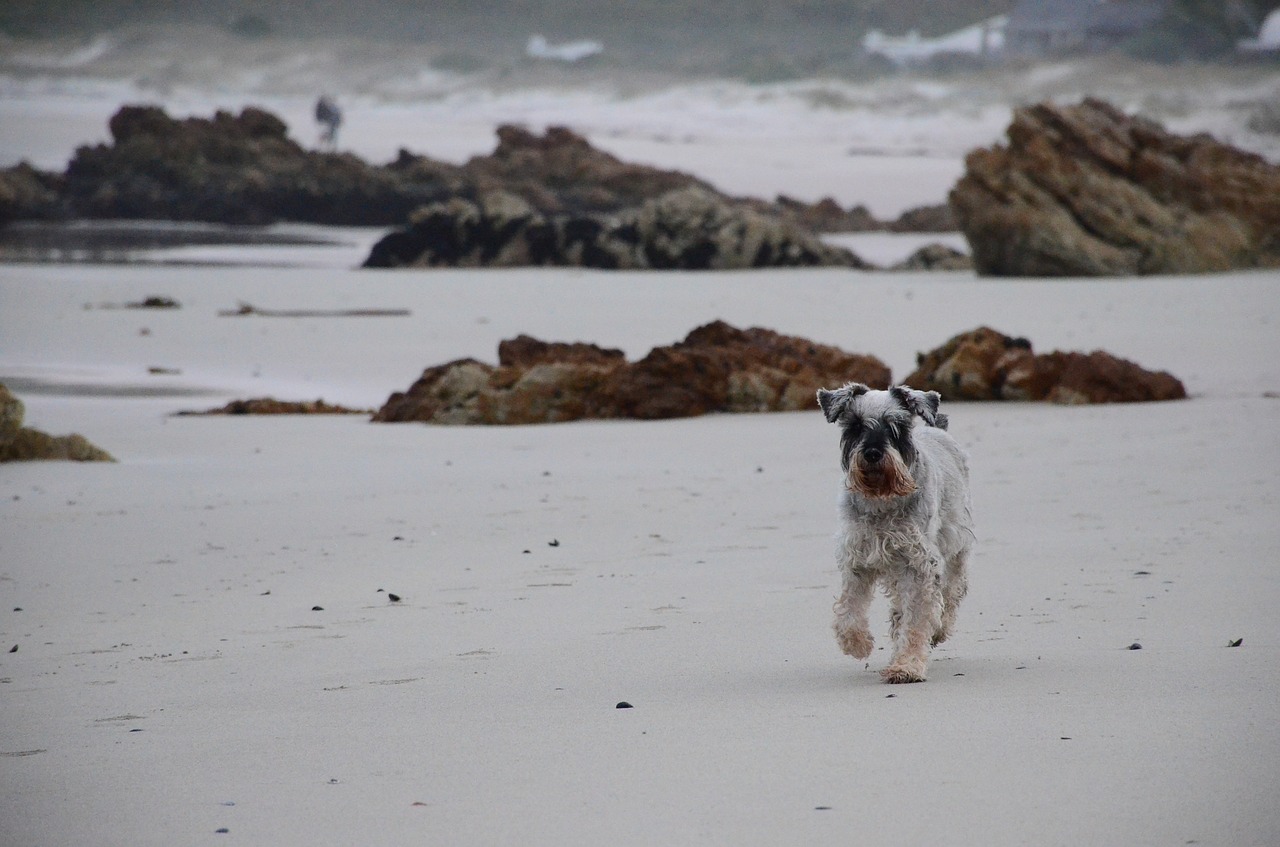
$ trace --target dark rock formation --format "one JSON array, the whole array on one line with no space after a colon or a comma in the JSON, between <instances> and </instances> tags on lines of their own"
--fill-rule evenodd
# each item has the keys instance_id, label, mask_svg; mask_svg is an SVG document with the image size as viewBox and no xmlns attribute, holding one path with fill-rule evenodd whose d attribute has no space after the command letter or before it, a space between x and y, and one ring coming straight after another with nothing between
<instances>
[{"instance_id":1,"label":"dark rock formation","mask_svg":"<svg viewBox=\"0 0 1280 847\"><path fill-rule=\"evenodd\" d=\"M958 226L949 206L944 204L916 207L905 211L893 221L877 219L864 205L856 205L844 210L834 199L827 197L811 204L781 194L771 205L762 201L741 201L760 211L776 215L809 230L826 233L883 231L900 232L955 232Z\"/></svg>"},{"instance_id":2,"label":"dark rock formation","mask_svg":"<svg viewBox=\"0 0 1280 847\"><path fill-rule=\"evenodd\" d=\"M40 171L25 162L16 166L0 170L0 226L15 220L37 220L55 218L61 213L59 195L62 188L62 179L57 175Z\"/></svg>"},{"instance_id":3,"label":"dark rock formation","mask_svg":"<svg viewBox=\"0 0 1280 847\"><path fill-rule=\"evenodd\" d=\"M395 161L383 166L372 165L353 155L307 150L288 137L284 122L266 110L250 107L237 114L219 111L211 118L174 119L156 106L124 106L109 121L112 143L79 147L64 174L43 173L25 164L0 171L0 226L13 220L144 219L256 224L284 221L360 225L402 225L416 209L455 200L486 207L494 196L515 197L536 216L555 222L564 218L575 232L555 236L576 243L590 242L597 218L638 210L644 203L690 188L742 213L778 219L797 230L816 232L955 230L946 207L924 207L906 212L895 222L879 221L863 205L844 209L829 197L812 204L781 196L774 201L727 197L690 174L620 161L566 127L550 127L541 135L511 124L498 127L496 150L457 166L401 150ZM388 247L388 256L399 257L403 250Z\"/></svg>"},{"instance_id":4,"label":"dark rock formation","mask_svg":"<svg viewBox=\"0 0 1280 847\"><path fill-rule=\"evenodd\" d=\"M109 120L113 144L80 147L66 169L63 201L70 216L93 218L143 218L261 224L282 220L338 224L389 224L403 220L415 207L450 195L455 187L442 173L432 179L406 177L390 169L371 166L353 155L307 151L287 136L284 122L260 108L245 108L238 116L220 110L211 118L173 119L158 107L125 106Z\"/></svg>"},{"instance_id":5,"label":"dark rock formation","mask_svg":"<svg viewBox=\"0 0 1280 847\"><path fill-rule=\"evenodd\" d=\"M89 442L82 435L52 436L38 430L22 426L25 411L22 402L8 390L6 386L0 383L0 462L37 460L116 461L109 454Z\"/></svg>"},{"instance_id":6,"label":"dark rock formation","mask_svg":"<svg viewBox=\"0 0 1280 847\"><path fill-rule=\"evenodd\" d=\"M643 165L625 163L608 153L595 148L583 137L564 127L552 126L539 136L519 126L503 125L497 129L498 145L492 155L473 157L461 168L470 189L465 196L476 197L498 191L517 195L543 215L584 215L616 212L638 206L645 201L677 189L697 186L711 192L711 186L690 175Z\"/></svg>"},{"instance_id":7,"label":"dark rock formation","mask_svg":"<svg viewBox=\"0 0 1280 847\"><path fill-rule=\"evenodd\" d=\"M717 412L759 412L809 409L818 387L854 380L884 388L889 384L889 369L879 360L759 328L740 330L719 321L693 330L681 343L656 348L639 361L628 363L618 351L582 344L548 344L525 336L502 343L502 363L496 367L467 358L427 369L407 392L393 394L372 419L381 422L417 421L444 424L531 424L591 418L673 418Z\"/></svg>"},{"instance_id":8,"label":"dark rock formation","mask_svg":"<svg viewBox=\"0 0 1280 847\"><path fill-rule=\"evenodd\" d=\"M1039 105L1017 109L1007 133L1009 144L974 151L966 159L967 172L951 192L950 203L971 247L978 272L986 275L1085 276L1207 272L1243 268L1280 266L1280 167L1204 136L1176 136L1150 120L1128 116L1104 102L1089 99L1076 106Z\"/></svg>"},{"instance_id":9,"label":"dark rock formation","mask_svg":"<svg viewBox=\"0 0 1280 847\"><path fill-rule=\"evenodd\" d=\"M886 227L891 231L898 232L925 233L930 232L956 232L959 226L949 204L938 204L911 208L905 211Z\"/></svg>"},{"instance_id":10,"label":"dark rock formation","mask_svg":"<svg viewBox=\"0 0 1280 847\"><path fill-rule=\"evenodd\" d=\"M408 228L391 233L375 245L365 263L365 267L434 266L577 266L610 269L738 269L758 267L834 266L867 267L849 251L824 244L816 236L778 219L728 202L706 189L693 187L672 191L615 216L543 216L518 196L499 191L482 196L478 202L455 199L416 211Z\"/></svg>"},{"instance_id":11,"label":"dark rock formation","mask_svg":"<svg viewBox=\"0 0 1280 847\"><path fill-rule=\"evenodd\" d=\"M1186 398L1185 388L1179 380L1165 372L1153 372L1103 351L1035 354L1028 339L1007 336L985 326L956 336L934 351L918 356L917 368L904 382L921 390L936 390L947 400L1016 400L1076 404L1159 401Z\"/></svg>"},{"instance_id":12,"label":"dark rock formation","mask_svg":"<svg viewBox=\"0 0 1280 847\"><path fill-rule=\"evenodd\" d=\"M258 415L365 415L372 414L370 410L355 409L327 403L322 399L311 401L283 401L270 397L263 397L231 401L224 406L203 411L179 411L176 416Z\"/></svg>"},{"instance_id":13,"label":"dark rock formation","mask_svg":"<svg viewBox=\"0 0 1280 847\"><path fill-rule=\"evenodd\" d=\"M914 271L934 271L973 270L973 263L970 256L940 243L933 243L924 246L915 251L906 259L892 266L891 270Z\"/></svg>"}]
</instances>

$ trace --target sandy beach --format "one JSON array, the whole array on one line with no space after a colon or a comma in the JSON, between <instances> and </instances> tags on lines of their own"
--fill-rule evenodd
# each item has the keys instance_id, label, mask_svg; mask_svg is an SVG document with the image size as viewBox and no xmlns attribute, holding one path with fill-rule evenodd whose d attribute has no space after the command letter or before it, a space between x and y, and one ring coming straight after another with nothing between
<instances>
[{"instance_id":1,"label":"sandy beach","mask_svg":"<svg viewBox=\"0 0 1280 847\"><path fill-rule=\"evenodd\" d=\"M974 274L833 270L614 273L557 269L358 271L379 230L298 228L334 243L173 246L142 251L127 263L0 264L0 378L26 405L27 424L57 434L77 431L118 458L118 464L19 463L0 465L0 847L250 845L958 845L1270 847L1280 842L1280 573L1280 271L1131 279L978 279ZM1037 351L1101 349L1183 380L1189 400L1129 406L948 403L952 433L971 457L976 538L969 596L924 685L885 686L887 604L871 612L878 647L866 663L842 656L831 633L839 433L812 412L503 428L373 424L365 417L174 417L261 395L375 408L430 366L467 356L494 363L498 341L520 334L621 348L633 359L717 318L879 356L902 380L922 353L980 325L1030 339ZM1097 94L1184 132L1209 131L1277 161L1280 137L1247 129L1252 110L1279 91L1274 74L1062 64L992 78L759 84L700 81L636 91L483 89L435 71L386 80L374 65L336 91L347 113L339 148L385 162L401 147L455 162L492 150L498 123L566 124L620 158L689 171L734 194L863 203L881 218L945 198L971 148L998 140L1014 103ZM0 61L0 167L25 159L60 171L78 144L107 140L106 120L123 103L152 102L182 116L259 104L281 115L304 146L314 144L313 98L343 70L339 59L296 57L292 47L242 65L165 33L92 50L66 43ZM962 236L867 234L834 240L886 266L929 240L964 247ZM226 317L244 302L262 310L388 310L400 317ZM178 310L122 308L152 295L176 299Z\"/></svg>"},{"instance_id":2,"label":"sandy beach","mask_svg":"<svg viewBox=\"0 0 1280 847\"><path fill-rule=\"evenodd\" d=\"M82 432L121 460L117 465L17 464L0 471L0 640L0 658L1 843L17 845L218 843L745 844L881 842L981 844L1274 844L1280 827L1272 796L1280 754L1276 625L1280 435L1276 273L1094 281L980 281L969 275L806 271L706 274L57 266L6 266L0 274L0 363L38 428ZM170 418L171 412L262 394L375 406L428 365L466 355L492 361L497 340L519 333L620 346L634 357L712 318L773 328L883 357L900 379L919 352L980 323L1030 337L1039 349L1103 349L1182 377L1192 399L1168 404L1099 407L951 404L952 431L971 455L979 544L956 636L936 652L927 684L881 685L882 649L865 666L839 654L828 625L837 583L832 548L838 475L836 434L815 412L493 429L368 424L364 418ZM264 307L408 307L409 318L287 319L217 317L240 300ZM84 308L152 294L177 298L180 311ZM887 612L879 601L872 615L883 645Z\"/></svg>"}]
</instances>

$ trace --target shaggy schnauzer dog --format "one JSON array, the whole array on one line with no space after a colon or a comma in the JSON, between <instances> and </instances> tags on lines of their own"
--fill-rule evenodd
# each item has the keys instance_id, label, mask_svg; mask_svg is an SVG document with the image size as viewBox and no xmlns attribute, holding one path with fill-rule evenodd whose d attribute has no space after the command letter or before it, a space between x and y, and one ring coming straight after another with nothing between
<instances>
[{"instance_id":1,"label":"shaggy schnauzer dog","mask_svg":"<svg viewBox=\"0 0 1280 847\"><path fill-rule=\"evenodd\" d=\"M841 527L837 537L837 556L842 576L842 594L834 605L836 638L843 652L859 660L869 656L875 643L867 622L876 582L883 582L891 604L892 660L881 676L888 683L924 682L930 647L946 640L952 628L958 605L967 591L966 562L973 542L966 457L946 430L947 416L938 412L940 394L896 385L885 392L854 382L834 391L819 390L818 401L828 421L841 425L841 463L844 475L840 499Z\"/></svg>"}]
</instances>

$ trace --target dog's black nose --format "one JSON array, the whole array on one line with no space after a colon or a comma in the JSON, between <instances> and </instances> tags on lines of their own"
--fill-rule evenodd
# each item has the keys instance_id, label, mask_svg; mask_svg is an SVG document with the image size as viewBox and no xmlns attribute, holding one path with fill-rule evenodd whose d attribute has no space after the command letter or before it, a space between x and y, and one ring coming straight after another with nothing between
<instances>
[{"instance_id":1,"label":"dog's black nose","mask_svg":"<svg viewBox=\"0 0 1280 847\"><path fill-rule=\"evenodd\" d=\"M870 463L877 463L883 458L884 452L880 447L868 447L863 450L863 456L866 461Z\"/></svg>"}]
</instances>

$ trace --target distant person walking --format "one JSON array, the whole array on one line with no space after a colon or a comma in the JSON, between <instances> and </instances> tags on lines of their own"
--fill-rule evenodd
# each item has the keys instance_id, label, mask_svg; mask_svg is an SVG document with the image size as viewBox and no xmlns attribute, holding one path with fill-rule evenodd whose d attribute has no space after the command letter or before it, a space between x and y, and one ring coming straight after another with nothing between
<instances>
[{"instance_id":1,"label":"distant person walking","mask_svg":"<svg viewBox=\"0 0 1280 847\"><path fill-rule=\"evenodd\" d=\"M320 148L331 150L336 149L338 130L342 122L342 112L332 97L326 94L321 96L318 100L315 107L315 119L321 125Z\"/></svg>"}]
</instances>

